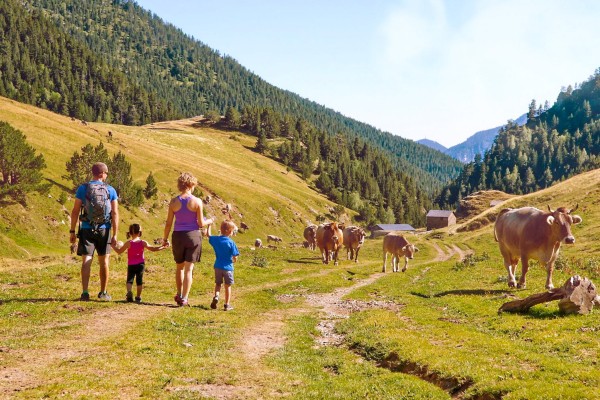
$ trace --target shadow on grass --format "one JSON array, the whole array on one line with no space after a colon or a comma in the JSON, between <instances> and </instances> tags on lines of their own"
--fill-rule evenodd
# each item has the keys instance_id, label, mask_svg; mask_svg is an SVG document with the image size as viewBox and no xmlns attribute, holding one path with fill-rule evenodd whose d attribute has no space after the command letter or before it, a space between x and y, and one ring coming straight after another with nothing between
<instances>
[{"instance_id":1,"label":"shadow on grass","mask_svg":"<svg viewBox=\"0 0 600 400\"><path fill-rule=\"evenodd\" d=\"M320 260L320 258L301 258L297 260L289 259L284 260L289 263L304 264L313 264L317 265L322 263Z\"/></svg>"},{"instance_id":2,"label":"shadow on grass","mask_svg":"<svg viewBox=\"0 0 600 400\"><path fill-rule=\"evenodd\" d=\"M76 298L22 298L4 299L0 299L0 305L4 304L13 303L42 303L53 302L76 303L80 304L91 303L112 303L125 304L130 303L135 305L146 306L162 307L173 308L179 308L179 306L175 304L162 303L140 302L142 303L128 302L125 300L115 300L109 301L91 298L87 301L83 301L78 297ZM192 306L197 307L204 308L208 309L208 307L202 306Z\"/></svg>"},{"instance_id":3,"label":"shadow on grass","mask_svg":"<svg viewBox=\"0 0 600 400\"><path fill-rule=\"evenodd\" d=\"M413 291L410 292L410 294L423 298L437 298L446 296L450 295L469 296L483 296L496 294L497 295L507 295L507 297L513 297L513 295L505 290L501 290L495 289L496 290L478 289L458 289L456 290L452 290L446 291L431 295L426 294Z\"/></svg>"}]
</instances>

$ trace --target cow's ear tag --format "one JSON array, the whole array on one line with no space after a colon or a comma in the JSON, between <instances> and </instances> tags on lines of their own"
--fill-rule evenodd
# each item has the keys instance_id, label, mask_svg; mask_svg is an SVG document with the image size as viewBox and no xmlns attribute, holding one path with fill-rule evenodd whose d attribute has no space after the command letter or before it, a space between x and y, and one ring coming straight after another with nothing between
<instances>
[{"instance_id":1,"label":"cow's ear tag","mask_svg":"<svg viewBox=\"0 0 600 400\"><path fill-rule=\"evenodd\" d=\"M552 225L554 223L555 219L553 216L549 216L548 215L547 220L548 225Z\"/></svg>"},{"instance_id":2,"label":"cow's ear tag","mask_svg":"<svg viewBox=\"0 0 600 400\"><path fill-rule=\"evenodd\" d=\"M572 215L573 223L574 224L578 224L582 222L582 218L578 215L574 215L573 217Z\"/></svg>"}]
</instances>

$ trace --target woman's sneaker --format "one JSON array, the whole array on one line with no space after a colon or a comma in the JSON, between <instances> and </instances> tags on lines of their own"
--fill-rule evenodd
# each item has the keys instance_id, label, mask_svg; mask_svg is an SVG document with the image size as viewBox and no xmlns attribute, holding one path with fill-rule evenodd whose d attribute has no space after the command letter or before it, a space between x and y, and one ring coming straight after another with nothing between
<instances>
[{"instance_id":1,"label":"woman's sneaker","mask_svg":"<svg viewBox=\"0 0 600 400\"><path fill-rule=\"evenodd\" d=\"M233 310L233 306L229 305L230 304L225 304L224 307L224 311L229 311Z\"/></svg>"},{"instance_id":2,"label":"woman's sneaker","mask_svg":"<svg viewBox=\"0 0 600 400\"><path fill-rule=\"evenodd\" d=\"M212 309L216 309L218 304L219 298L218 296L214 296L210 305L211 310Z\"/></svg>"},{"instance_id":3,"label":"woman's sneaker","mask_svg":"<svg viewBox=\"0 0 600 400\"><path fill-rule=\"evenodd\" d=\"M182 299L180 295L178 294L177 293L174 297L174 301L176 302L178 306L181 306L182 304Z\"/></svg>"},{"instance_id":4,"label":"woman's sneaker","mask_svg":"<svg viewBox=\"0 0 600 400\"><path fill-rule=\"evenodd\" d=\"M88 292L84 292L81 294L80 301L88 301L90 300L90 296Z\"/></svg>"},{"instance_id":5,"label":"woman's sneaker","mask_svg":"<svg viewBox=\"0 0 600 400\"><path fill-rule=\"evenodd\" d=\"M127 291L126 297L126 301L129 302L133 302L134 298L133 300L133 295L131 291L129 291L128 293Z\"/></svg>"},{"instance_id":6,"label":"woman's sneaker","mask_svg":"<svg viewBox=\"0 0 600 400\"><path fill-rule=\"evenodd\" d=\"M139 304L141 303L141 297L135 297L135 302Z\"/></svg>"},{"instance_id":7,"label":"woman's sneaker","mask_svg":"<svg viewBox=\"0 0 600 400\"><path fill-rule=\"evenodd\" d=\"M180 307L189 306L189 303L187 299L184 299L182 298L180 303L179 304Z\"/></svg>"}]
</instances>

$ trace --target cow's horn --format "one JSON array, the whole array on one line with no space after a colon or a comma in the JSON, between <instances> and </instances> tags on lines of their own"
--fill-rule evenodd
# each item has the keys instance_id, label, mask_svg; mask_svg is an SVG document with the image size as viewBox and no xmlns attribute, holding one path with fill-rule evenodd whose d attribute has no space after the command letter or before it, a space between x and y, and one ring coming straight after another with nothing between
<instances>
[{"instance_id":1,"label":"cow's horn","mask_svg":"<svg viewBox=\"0 0 600 400\"><path fill-rule=\"evenodd\" d=\"M576 211L578 208L578 202L575 207L569 211L569 214Z\"/></svg>"},{"instance_id":2,"label":"cow's horn","mask_svg":"<svg viewBox=\"0 0 600 400\"><path fill-rule=\"evenodd\" d=\"M550 206L551 205L548 205L548 209L550 213L553 213L553 211Z\"/></svg>"}]
</instances>

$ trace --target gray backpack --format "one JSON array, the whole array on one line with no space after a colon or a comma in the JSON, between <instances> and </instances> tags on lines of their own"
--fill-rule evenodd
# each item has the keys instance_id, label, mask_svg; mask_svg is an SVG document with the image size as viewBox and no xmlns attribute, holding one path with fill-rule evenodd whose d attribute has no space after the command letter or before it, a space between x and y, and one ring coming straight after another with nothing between
<instances>
[{"instance_id":1,"label":"gray backpack","mask_svg":"<svg viewBox=\"0 0 600 400\"><path fill-rule=\"evenodd\" d=\"M93 228L97 228L101 225L111 222L111 208L110 197L107 184L103 183L88 183L85 184L86 188L85 199L82 206L81 221L87 221Z\"/></svg>"}]
</instances>

